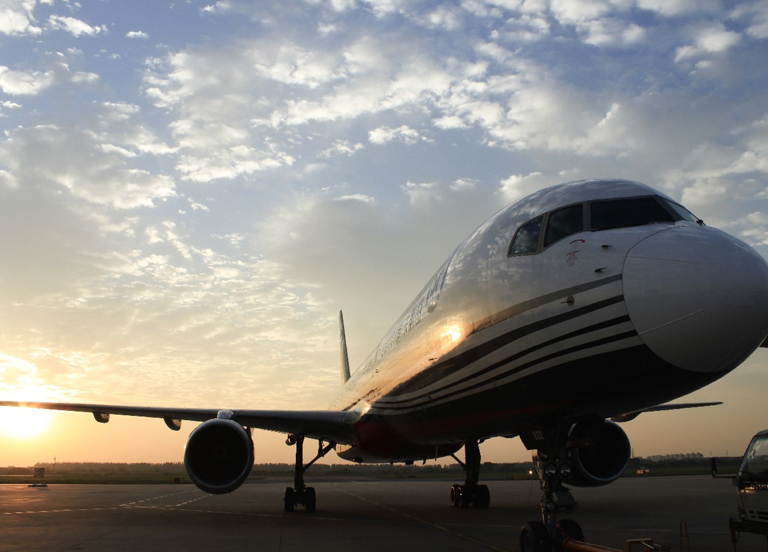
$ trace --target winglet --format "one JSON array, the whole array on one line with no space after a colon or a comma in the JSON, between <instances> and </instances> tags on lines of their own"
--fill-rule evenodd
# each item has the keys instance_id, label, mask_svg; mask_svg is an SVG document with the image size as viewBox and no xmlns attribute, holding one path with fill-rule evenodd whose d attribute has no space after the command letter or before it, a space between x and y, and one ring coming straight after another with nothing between
<instances>
[{"instance_id":1,"label":"winglet","mask_svg":"<svg viewBox=\"0 0 768 552\"><path fill-rule=\"evenodd\" d=\"M340 362L342 385L343 385L350 379L350 371L344 326L343 313L341 310L339 314L340 338L340 356L341 364Z\"/></svg>"}]
</instances>

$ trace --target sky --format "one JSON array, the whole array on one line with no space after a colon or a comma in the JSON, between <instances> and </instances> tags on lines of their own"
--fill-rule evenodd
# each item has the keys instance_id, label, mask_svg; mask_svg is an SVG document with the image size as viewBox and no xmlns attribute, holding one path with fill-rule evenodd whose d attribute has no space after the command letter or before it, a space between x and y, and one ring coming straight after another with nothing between
<instances>
[{"instance_id":1,"label":"sky","mask_svg":"<svg viewBox=\"0 0 768 552\"><path fill-rule=\"evenodd\" d=\"M337 316L344 309L351 365L357 367L458 243L499 208L541 187L584 178L626 178L644 182L679 200L708 224L738 236L768 258L768 3L761 1L679 0L288 0L280 2L223 1L0 0L0 398L7 400L44 400L219 408L323 409L339 388ZM190 424L173 434L161 421L114 417L108 425L96 424L88 414L11 413L0 412L0 466L52 461L179 462ZM689 452L741 454L752 434L768 421L768 349L762 349L730 375L684 400L724 400L724 405L707 409L643 415L624 425L637 455ZM280 435L256 432L256 462L290 462L293 456ZM484 460L498 462L530 459L517 440L495 439L481 445Z\"/></svg>"}]
</instances>

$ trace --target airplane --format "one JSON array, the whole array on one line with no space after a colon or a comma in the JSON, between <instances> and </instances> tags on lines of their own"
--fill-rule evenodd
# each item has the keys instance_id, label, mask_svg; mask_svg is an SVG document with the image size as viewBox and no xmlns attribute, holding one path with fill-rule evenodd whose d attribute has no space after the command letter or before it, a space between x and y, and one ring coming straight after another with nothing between
<instances>
[{"instance_id":1,"label":"airplane","mask_svg":"<svg viewBox=\"0 0 768 552\"><path fill-rule=\"evenodd\" d=\"M736 238L708 226L675 200L644 184L626 180L584 180L544 188L507 206L476 229L438 270L359 368L350 374L343 317L340 312L341 391L327 410L293 411L141 407L116 405L1 401L0 406L28 407L92 413L97 422L108 423L111 414L162 418L170 429L179 431L182 420L201 422L188 437L183 460L191 481L208 494L230 493L245 483L254 462L253 427L285 433L289 444L295 446L294 485L285 490L284 509L316 510L316 492L303 481L306 469L333 449L340 458L356 462L411 462L451 456L465 468L465 482L451 486L451 503L457 507L489 507L489 487L479 484L480 442L493 437L519 437L531 453L542 488L541 519L524 524L519 537L523 551L546 551L568 536L583 541L583 531L573 519L558 519L558 513L571 511L576 502L568 487L608 485L622 474L632 453L629 439L619 425L643 413L711 405L721 403L668 403L725 376L768 340L768 264L755 250ZM319 441L317 455L305 465L303 453L305 438ZM464 446L464 462L455 454Z\"/></svg>"}]
</instances>

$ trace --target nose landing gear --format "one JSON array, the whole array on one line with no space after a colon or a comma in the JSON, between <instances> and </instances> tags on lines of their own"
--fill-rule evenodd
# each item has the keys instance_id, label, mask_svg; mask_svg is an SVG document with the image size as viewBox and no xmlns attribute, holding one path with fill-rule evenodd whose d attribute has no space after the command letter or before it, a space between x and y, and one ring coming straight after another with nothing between
<instances>
[{"instance_id":1,"label":"nose landing gear","mask_svg":"<svg viewBox=\"0 0 768 552\"><path fill-rule=\"evenodd\" d=\"M540 481L540 486L543 494L540 503L541 521L528 521L521 529L519 538L520 550L524 552L558 552L563 550L563 543L566 538L580 541L584 541L584 534L578 523L571 519L558 519L559 512L570 513L576 508L577 503L569 489L562 482L571 476L573 468L573 451L564 443L562 438L558 439L562 433L550 429L551 440L540 439L533 458L533 462ZM552 445L559 442L565 446Z\"/></svg>"}]
</instances>

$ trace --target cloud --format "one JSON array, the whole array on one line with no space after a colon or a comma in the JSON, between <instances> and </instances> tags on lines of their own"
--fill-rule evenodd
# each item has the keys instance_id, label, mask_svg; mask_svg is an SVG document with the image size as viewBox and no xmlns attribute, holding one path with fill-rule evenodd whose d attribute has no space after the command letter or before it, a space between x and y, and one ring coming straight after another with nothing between
<instances>
[{"instance_id":1,"label":"cloud","mask_svg":"<svg viewBox=\"0 0 768 552\"><path fill-rule=\"evenodd\" d=\"M527 175L511 175L502 181L500 191L506 202L510 203L547 186L557 184L560 180L553 179L552 176L546 176L540 172L535 172Z\"/></svg>"},{"instance_id":2,"label":"cloud","mask_svg":"<svg viewBox=\"0 0 768 552\"><path fill-rule=\"evenodd\" d=\"M250 58L250 49L231 51L210 51L174 53L161 60L155 60L144 78L146 95L159 107L171 109L175 118L168 126L178 145L178 160L176 166L183 179L196 182L206 182L219 179L230 179L293 164L294 158L285 152L278 142L271 140L269 128L274 107L269 100L251 96L262 80L257 73L243 73L240 69Z\"/></svg>"},{"instance_id":3,"label":"cloud","mask_svg":"<svg viewBox=\"0 0 768 552\"><path fill-rule=\"evenodd\" d=\"M439 201L443 199L441 188L438 182L424 182L416 183L408 181L403 188L411 205L420 206L434 202Z\"/></svg>"},{"instance_id":4,"label":"cloud","mask_svg":"<svg viewBox=\"0 0 768 552\"><path fill-rule=\"evenodd\" d=\"M727 51L739 43L741 39L741 35L737 32L727 30L723 24L719 24L697 30L694 34L693 43L678 48L675 57L675 62L689 61L710 54L720 54Z\"/></svg>"},{"instance_id":5,"label":"cloud","mask_svg":"<svg viewBox=\"0 0 768 552\"><path fill-rule=\"evenodd\" d=\"M463 118L455 115L452 116L445 116L437 118L433 120L433 124L437 127L445 130L450 129L462 129L471 126L465 122Z\"/></svg>"},{"instance_id":6,"label":"cloud","mask_svg":"<svg viewBox=\"0 0 768 552\"><path fill-rule=\"evenodd\" d=\"M359 201L365 203L375 203L375 198L364 194L350 194L344 195L339 197L334 200L338 201Z\"/></svg>"},{"instance_id":7,"label":"cloud","mask_svg":"<svg viewBox=\"0 0 768 552\"><path fill-rule=\"evenodd\" d=\"M577 24L595 20L610 13L612 9L611 3L603 0L551 0L550 9L552 13L560 23L571 24Z\"/></svg>"},{"instance_id":8,"label":"cloud","mask_svg":"<svg viewBox=\"0 0 768 552\"><path fill-rule=\"evenodd\" d=\"M0 3L0 32L9 35L38 35L42 33L42 29L34 24L33 12L36 4L35 0L2 0Z\"/></svg>"},{"instance_id":9,"label":"cloud","mask_svg":"<svg viewBox=\"0 0 768 552\"><path fill-rule=\"evenodd\" d=\"M147 33L143 31L130 31L125 34L126 38L130 38L135 39L135 38L142 39L148 39L149 37L148 33Z\"/></svg>"},{"instance_id":10,"label":"cloud","mask_svg":"<svg viewBox=\"0 0 768 552\"><path fill-rule=\"evenodd\" d=\"M756 39L763 39L768 38L768 7L765 3L757 2L751 5L738 6L735 10L734 17L738 18L742 15L747 15L750 19L749 25L746 31L747 34Z\"/></svg>"},{"instance_id":11,"label":"cloud","mask_svg":"<svg viewBox=\"0 0 768 552\"><path fill-rule=\"evenodd\" d=\"M345 78L343 71L340 67L340 62L335 53L307 50L296 45L287 45L278 48L276 52L254 48L249 53L255 70L266 78L282 83L301 86L312 89L330 81Z\"/></svg>"},{"instance_id":12,"label":"cloud","mask_svg":"<svg viewBox=\"0 0 768 552\"><path fill-rule=\"evenodd\" d=\"M374 13L378 17L385 17L401 11L407 4L407 0L362 0L366 4L371 7ZM351 0L333 0L334 4L338 3L344 5L349 4Z\"/></svg>"},{"instance_id":13,"label":"cloud","mask_svg":"<svg viewBox=\"0 0 768 552\"><path fill-rule=\"evenodd\" d=\"M172 178L128 166L125 156L113 150L103 148L93 135L74 128L49 126L12 130L5 141L0 144L0 150L13 177L23 186L50 183L60 186L75 196L92 203L123 209L154 206L154 200L175 196L175 185Z\"/></svg>"},{"instance_id":14,"label":"cloud","mask_svg":"<svg viewBox=\"0 0 768 552\"><path fill-rule=\"evenodd\" d=\"M108 33L106 26L95 27L73 17L53 15L48 19L48 28L55 30L62 30L67 32L76 37L83 35L92 36Z\"/></svg>"},{"instance_id":15,"label":"cloud","mask_svg":"<svg viewBox=\"0 0 768 552\"><path fill-rule=\"evenodd\" d=\"M362 143L357 143L353 144L346 140L337 140L333 143L332 147L320 152L317 157L323 158L327 158L339 155L352 155L365 147Z\"/></svg>"},{"instance_id":16,"label":"cloud","mask_svg":"<svg viewBox=\"0 0 768 552\"><path fill-rule=\"evenodd\" d=\"M35 95L39 93L54 84L56 80L55 75L52 71L43 72L35 71L14 71L4 66L0 66L0 89L7 94L16 96L23 95Z\"/></svg>"},{"instance_id":17,"label":"cloud","mask_svg":"<svg viewBox=\"0 0 768 552\"><path fill-rule=\"evenodd\" d=\"M692 14L696 13L701 14L716 13L721 10L721 4L716 0L638 0L637 4L639 8L655 12L666 17L673 17L688 14Z\"/></svg>"},{"instance_id":18,"label":"cloud","mask_svg":"<svg viewBox=\"0 0 768 552\"><path fill-rule=\"evenodd\" d=\"M536 13L532 14L522 13L517 16L508 19L502 31L494 31L491 36L494 38L498 37L505 41L530 43L546 39L550 34L551 24L545 13Z\"/></svg>"},{"instance_id":19,"label":"cloud","mask_svg":"<svg viewBox=\"0 0 768 552\"><path fill-rule=\"evenodd\" d=\"M388 47L373 39L366 38L354 44L346 51L344 71L353 77L334 87L320 99L288 101L286 114L279 119L283 124L298 125L314 121L330 121L355 118L368 113L376 113L388 110L398 110L418 106L434 95L442 95L450 86L453 77L437 63L428 57L417 54L407 54L390 58L382 54L386 50L399 50L400 46Z\"/></svg>"},{"instance_id":20,"label":"cloud","mask_svg":"<svg viewBox=\"0 0 768 552\"><path fill-rule=\"evenodd\" d=\"M453 182L450 186L452 190L457 191L468 191L475 190L478 186L479 182L473 179L459 178Z\"/></svg>"},{"instance_id":21,"label":"cloud","mask_svg":"<svg viewBox=\"0 0 768 552\"><path fill-rule=\"evenodd\" d=\"M463 26L463 13L461 9L457 7L452 7L441 5L416 20L429 28L439 28L448 31L455 31Z\"/></svg>"},{"instance_id":22,"label":"cloud","mask_svg":"<svg viewBox=\"0 0 768 552\"><path fill-rule=\"evenodd\" d=\"M403 125L397 128L380 127L368 132L370 142L374 144L381 145L394 140L402 141L407 144L415 144L420 138L419 132L405 125Z\"/></svg>"},{"instance_id":23,"label":"cloud","mask_svg":"<svg viewBox=\"0 0 768 552\"><path fill-rule=\"evenodd\" d=\"M90 115L84 122L89 124L88 132L103 144L115 150L122 149L130 156L142 154L167 155L175 153L178 148L161 140L147 124L135 121L141 118L141 110L138 105L124 102L103 101L93 103Z\"/></svg>"}]
</instances>

